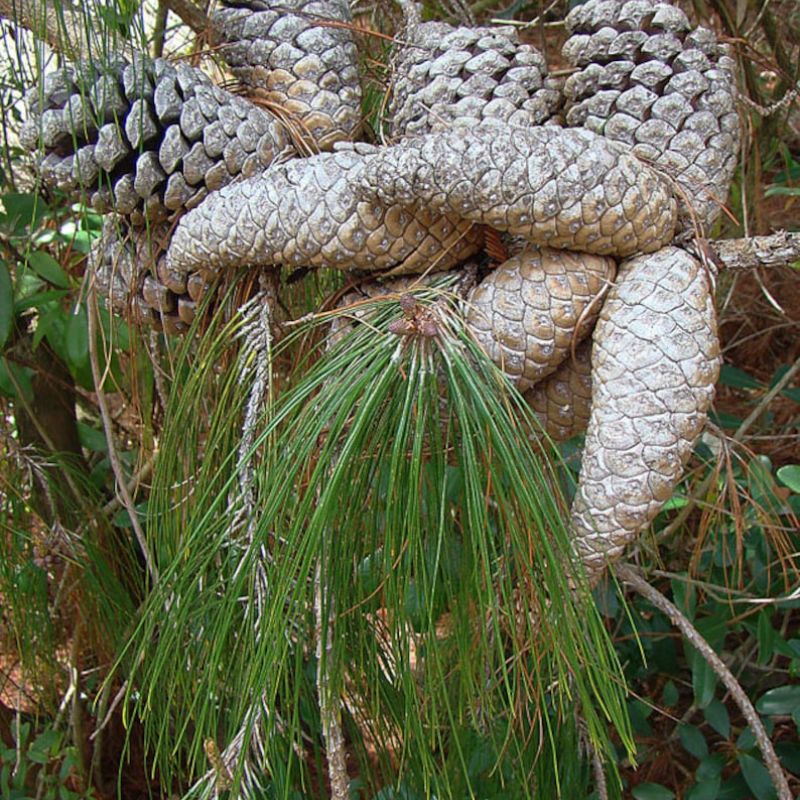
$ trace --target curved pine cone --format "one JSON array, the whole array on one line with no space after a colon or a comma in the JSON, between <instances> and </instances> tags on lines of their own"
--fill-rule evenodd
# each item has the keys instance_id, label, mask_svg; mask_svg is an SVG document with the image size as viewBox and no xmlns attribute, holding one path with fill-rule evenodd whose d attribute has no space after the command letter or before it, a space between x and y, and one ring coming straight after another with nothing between
<instances>
[{"instance_id":1,"label":"curved pine cone","mask_svg":"<svg viewBox=\"0 0 800 800\"><path fill-rule=\"evenodd\" d=\"M550 126L525 129L490 120L476 126L458 125L446 131L421 136L381 150L367 159L357 189L362 199L383 203L425 207L442 214L451 214L552 248L621 256L656 250L673 240L676 211L675 201L666 180L614 143L588 131Z\"/></svg>"},{"instance_id":2,"label":"curved pine cone","mask_svg":"<svg viewBox=\"0 0 800 800\"><path fill-rule=\"evenodd\" d=\"M577 346L574 357L568 356L553 373L525 393L524 398L535 413L542 428L553 441L561 442L585 431L590 418L592 401L591 363L592 345L591 341L585 341Z\"/></svg>"},{"instance_id":3,"label":"curved pine cone","mask_svg":"<svg viewBox=\"0 0 800 800\"><path fill-rule=\"evenodd\" d=\"M113 210L127 217L131 224L157 223L199 203L209 193L220 189L238 177L260 173L277 158L294 152L284 127L273 114L215 86L201 71L182 63L173 65L163 60L140 57L133 63L115 65L99 74L87 67L79 70L65 68L46 79L41 96L34 92L29 102L32 115L23 128L20 141L35 151L40 142L45 153L39 168L45 185L79 197L84 193L98 212Z\"/></svg>"},{"instance_id":4,"label":"curved pine cone","mask_svg":"<svg viewBox=\"0 0 800 800\"><path fill-rule=\"evenodd\" d=\"M674 5L658 0L593 0L572 10L565 21L571 35L563 47L563 56L580 70L568 78L564 87L567 125L581 126L630 147L636 156L652 162L676 179L681 189L680 224L689 233L697 222L709 228L725 201L736 164L739 145L739 121L735 106L736 90L734 63L725 46L719 44L713 32L705 28L692 29L686 15Z\"/></svg>"},{"instance_id":5,"label":"curved pine cone","mask_svg":"<svg viewBox=\"0 0 800 800\"><path fill-rule=\"evenodd\" d=\"M547 66L541 54L529 44L521 44L514 27L455 28L442 22L419 22L412 20L399 35L402 45L393 59L391 93L386 123L391 137L411 136L447 128L456 120L496 119L523 127L542 125L551 118L561 105L561 93L552 80L547 77Z\"/></svg>"},{"instance_id":6,"label":"curved pine cone","mask_svg":"<svg viewBox=\"0 0 800 800\"><path fill-rule=\"evenodd\" d=\"M361 124L361 97L356 48L349 25L352 21L347 0L224 0L224 4L213 16L215 38L220 44L219 53L236 77L249 87L262 90L265 99L296 120L317 148L330 149L334 142L354 138Z\"/></svg>"},{"instance_id":7,"label":"curved pine cone","mask_svg":"<svg viewBox=\"0 0 800 800\"><path fill-rule=\"evenodd\" d=\"M466 314L467 326L483 349L523 393L556 370L568 355L574 343L589 333L600 310L600 294L614 277L617 264L610 258L535 247L505 262L486 277L468 296Z\"/></svg>"},{"instance_id":8,"label":"curved pine cone","mask_svg":"<svg viewBox=\"0 0 800 800\"><path fill-rule=\"evenodd\" d=\"M697 260L680 248L668 247L653 254L638 256L620 264L618 279L605 302L593 335L592 368L592 409L585 442L580 477L572 510L576 551L594 582L609 563L619 557L627 544L650 523L672 493L704 425L721 364L713 297L705 270Z\"/></svg>"},{"instance_id":9,"label":"curved pine cone","mask_svg":"<svg viewBox=\"0 0 800 800\"><path fill-rule=\"evenodd\" d=\"M227 187L215 193L181 220L172 238L168 258L169 268L182 275L201 269L213 272L234 267L278 265L370 270L392 270L394 274L448 269L480 249L483 233L467 219L440 213L423 203L408 208L360 199L357 189L366 156L350 148L277 165L261 176Z\"/></svg>"},{"instance_id":10,"label":"curved pine cone","mask_svg":"<svg viewBox=\"0 0 800 800\"><path fill-rule=\"evenodd\" d=\"M194 320L198 306L209 287L208 276L200 271L187 275L181 275L169 269L165 252L171 233L169 224L141 227L128 226L121 217L110 215L105 220L100 238L93 243L89 258L99 294L107 299L114 310L129 315L133 321L160 326L166 333L174 335L184 333Z\"/></svg>"}]
</instances>

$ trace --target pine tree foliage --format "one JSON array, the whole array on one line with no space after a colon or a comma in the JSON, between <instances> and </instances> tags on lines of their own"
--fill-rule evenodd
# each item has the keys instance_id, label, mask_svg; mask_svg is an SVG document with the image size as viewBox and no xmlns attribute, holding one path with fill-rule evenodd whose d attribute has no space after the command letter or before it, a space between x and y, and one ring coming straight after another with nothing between
<instances>
[{"instance_id":1,"label":"pine tree foliage","mask_svg":"<svg viewBox=\"0 0 800 800\"><path fill-rule=\"evenodd\" d=\"M374 784L401 782L424 797L466 797L487 777L533 796L541 785L581 787L587 776L577 755L581 740L607 755L612 728L629 744L620 668L599 615L583 589L569 548L559 472L546 448L531 441L536 426L507 382L463 331L453 294L442 288L415 291L413 303L428 323L424 333L393 334L402 318L397 295L359 305L359 321L336 338L323 335L333 314L320 314L281 343L269 360L274 374L288 363L281 391L255 380L260 353L247 343L259 321L258 302L226 327L209 329L197 355L180 358L150 505L150 531L160 573L129 651L131 711L141 717L163 780L206 773L208 751L231 755L225 748L239 736L240 743L225 769L249 797L268 786L277 798L312 789L322 770L316 668L314 603L319 587L327 645L321 652L330 692L363 764L362 779ZM267 394L251 448L241 454L242 426L254 385ZM208 774L205 789L217 787L219 769ZM476 751L486 762L476 768Z\"/></svg>"}]
</instances>

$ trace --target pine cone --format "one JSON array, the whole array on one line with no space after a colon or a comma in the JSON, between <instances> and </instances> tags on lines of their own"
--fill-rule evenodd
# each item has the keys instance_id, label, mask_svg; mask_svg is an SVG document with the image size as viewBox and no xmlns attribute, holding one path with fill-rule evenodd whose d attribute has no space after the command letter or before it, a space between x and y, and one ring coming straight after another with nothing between
<instances>
[{"instance_id":1,"label":"pine cone","mask_svg":"<svg viewBox=\"0 0 800 800\"><path fill-rule=\"evenodd\" d=\"M116 63L100 73L87 67L77 71L67 67L46 79L40 96L34 91L29 99L31 115L19 137L25 146L35 149L42 143L45 153L39 168L45 185L72 194L85 192L91 205L101 213L111 210L128 217L131 224L157 223L199 203L209 191L215 191L240 176L251 176L269 166L278 156L294 152L282 124L272 114L213 85L201 71L184 64L172 65L161 59L153 61L143 57L130 64Z\"/></svg>"},{"instance_id":2,"label":"pine cone","mask_svg":"<svg viewBox=\"0 0 800 800\"><path fill-rule=\"evenodd\" d=\"M162 327L167 334L179 334L185 332L191 324L213 277L201 272L181 275L169 269L165 254L171 231L168 224L145 227L130 227L120 216L110 215L104 220L102 235L92 246L89 259L98 293L106 299L115 311L128 315L133 321Z\"/></svg>"},{"instance_id":3,"label":"pine cone","mask_svg":"<svg viewBox=\"0 0 800 800\"><path fill-rule=\"evenodd\" d=\"M562 97L554 82L547 78L547 66L541 54L530 45L520 43L516 31L510 27L455 28L442 22L411 22L399 36L404 45L394 57L392 94L388 108L388 132L393 137L412 136L446 128L457 119L479 120L491 118L526 127L544 124L557 111Z\"/></svg>"},{"instance_id":4,"label":"pine cone","mask_svg":"<svg viewBox=\"0 0 800 800\"><path fill-rule=\"evenodd\" d=\"M470 294L467 305L466 322L481 347L523 393L555 370L569 354L574 339L580 340L589 333L600 311L599 294L614 277L616 266L612 258L541 248L530 248L521 255L510 259L488 275Z\"/></svg>"},{"instance_id":5,"label":"pine cone","mask_svg":"<svg viewBox=\"0 0 800 800\"><path fill-rule=\"evenodd\" d=\"M581 70L568 78L564 87L567 125L583 127L633 147L634 154L657 165L676 179L685 194L681 207L681 228L690 230L694 217L685 202L689 201L700 223L710 227L725 200L736 163L739 144L739 122L735 104L734 62L710 29L693 29L681 9L657 0L590 0L569 13L565 23L571 34L562 51L565 58Z\"/></svg>"},{"instance_id":6,"label":"pine cone","mask_svg":"<svg viewBox=\"0 0 800 800\"><path fill-rule=\"evenodd\" d=\"M575 357L567 356L555 371L524 394L524 398L536 414L541 426L550 438L558 442L564 441L586 430L590 416L592 392L591 371L591 359L592 345L591 341L584 341L576 348Z\"/></svg>"},{"instance_id":7,"label":"pine cone","mask_svg":"<svg viewBox=\"0 0 800 800\"><path fill-rule=\"evenodd\" d=\"M200 268L215 272L237 267L278 265L367 270L392 270L394 274L448 269L480 249L483 236L478 226L458 216L441 214L424 203L410 208L361 200L356 192L364 161L374 148L358 146L277 165L256 179L240 182L215 193L180 221L171 240L168 259L171 269L186 275Z\"/></svg>"},{"instance_id":8,"label":"pine cone","mask_svg":"<svg viewBox=\"0 0 800 800\"><path fill-rule=\"evenodd\" d=\"M334 142L353 139L361 123L361 96L356 49L349 26L351 18L348 0L224 0L224 6L213 15L213 22L220 55L239 79L248 86L264 90L266 99L297 120L320 149L329 149Z\"/></svg>"}]
</instances>

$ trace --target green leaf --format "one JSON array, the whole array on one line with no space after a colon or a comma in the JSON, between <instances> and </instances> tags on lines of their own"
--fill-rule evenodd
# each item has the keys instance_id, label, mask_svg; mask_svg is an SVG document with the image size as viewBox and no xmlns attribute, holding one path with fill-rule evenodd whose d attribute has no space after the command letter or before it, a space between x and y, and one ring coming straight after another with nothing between
<instances>
[{"instance_id":1,"label":"green leaf","mask_svg":"<svg viewBox=\"0 0 800 800\"><path fill-rule=\"evenodd\" d=\"M700 709L705 709L714 697L716 687L718 679L716 674L707 662L703 658L699 656L693 660L692 671L692 684L694 693L695 703Z\"/></svg>"},{"instance_id":2,"label":"green leaf","mask_svg":"<svg viewBox=\"0 0 800 800\"><path fill-rule=\"evenodd\" d=\"M33 251L28 255L27 262L37 275L43 279L59 288L66 289L70 287L70 282L68 277L56 259L48 253L41 251Z\"/></svg>"},{"instance_id":3,"label":"green leaf","mask_svg":"<svg viewBox=\"0 0 800 800\"><path fill-rule=\"evenodd\" d=\"M662 703L668 707L674 706L678 702L679 696L679 692L674 682L670 680L665 685L662 694Z\"/></svg>"},{"instance_id":4,"label":"green leaf","mask_svg":"<svg viewBox=\"0 0 800 800\"><path fill-rule=\"evenodd\" d=\"M14 316L14 295L12 282L6 261L0 260L0 348L4 345L11 330Z\"/></svg>"},{"instance_id":5,"label":"green leaf","mask_svg":"<svg viewBox=\"0 0 800 800\"><path fill-rule=\"evenodd\" d=\"M0 228L10 235L21 235L29 228L35 227L50 211L48 205L35 193L9 193L0 196Z\"/></svg>"},{"instance_id":6,"label":"green leaf","mask_svg":"<svg viewBox=\"0 0 800 800\"><path fill-rule=\"evenodd\" d=\"M0 358L0 393L10 397L17 397L17 385L22 390L24 397L29 400L33 397L32 384L33 370L11 362L5 358Z\"/></svg>"},{"instance_id":7,"label":"green leaf","mask_svg":"<svg viewBox=\"0 0 800 800\"><path fill-rule=\"evenodd\" d=\"M14 306L15 313L18 315L30 308L35 308L41 311L59 300L69 295L69 290L57 289L52 290L35 292L17 300ZM40 286L44 285L39 282Z\"/></svg>"},{"instance_id":8,"label":"green leaf","mask_svg":"<svg viewBox=\"0 0 800 800\"><path fill-rule=\"evenodd\" d=\"M699 781L692 787L686 795L686 800L716 800L722 779L718 776L709 780Z\"/></svg>"},{"instance_id":9,"label":"green leaf","mask_svg":"<svg viewBox=\"0 0 800 800\"><path fill-rule=\"evenodd\" d=\"M768 772L761 762L746 753L742 753L738 755L738 761L744 778L747 784L753 793L756 800L774 800L776 794L774 786Z\"/></svg>"},{"instance_id":10,"label":"green leaf","mask_svg":"<svg viewBox=\"0 0 800 800\"><path fill-rule=\"evenodd\" d=\"M788 685L774 688L766 692L757 702L756 707L759 713L771 715L790 715L799 710L800 710L800 685Z\"/></svg>"},{"instance_id":11,"label":"green leaf","mask_svg":"<svg viewBox=\"0 0 800 800\"><path fill-rule=\"evenodd\" d=\"M707 706L704 710L704 716L709 725L720 735L727 740L730 736L731 728L729 713L725 705L715 697Z\"/></svg>"},{"instance_id":12,"label":"green leaf","mask_svg":"<svg viewBox=\"0 0 800 800\"><path fill-rule=\"evenodd\" d=\"M699 760L703 760L708 754L708 746L703 735L697 727L687 724L682 724L679 729L679 735L682 745L686 751Z\"/></svg>"},{"instance_id":13,"label":"green leaf","mask_svg":"<svg viewBox=\"0 0 800 800\"><path fill-rule=\"evenodd\" d=\"M696 774L698 781L708 782L720 777L726 765L725 758L722 754L717 754L706 757L702 760L697 769Z\"/></svg>"},{"instance_id":14,"label":"green leaf","mask_svg":"<svg viewBox=\"0 0 800 800\"><path fill-rule=\"evenodd\" d=\"M673 800L676 796L671 790L659 784L653 783L642 783L632 790L632 796L638 800Z\"/></svg>"},{"instance_id":15,"label":"green leaf","mask_svg":"<svg viewBox=\"0 0 800 800\"><path fill-rule=\"evenodd\" d=\"M772 625L772 612L765 608L760 611L758 615L757 630L758 654L758 663L763 665L769 662L774 655L775 651L775 641L779 636Z\"/></svg>"},{"instance_id":16,"label":"green leaf","mask_svg":"<svg viewBox=\"0 0 800 800\"><path fill-rule=\"evenodd\" d=\"M793 742L779 742L775 744L776 753L779 757L781 762L784 767L794 774L800 776L800 744Z\"/></svg>"},{"instance_id":17,"label":"green leaf","mask_svg":"<svg viewBox=\"0 0 800 800\"><path fill-rule=\"evenodd\" d=\"M108 448L107 440L103 431L98 430L82 422L78 422L78 432L81 445L91 452L98 452L102 453L107 452Z\"/></svg>"},{"instance_id":18,"label":"green leaf","mask_svg":"<svg viewBox=\"0 0 800 800\"><path fill-rule=\"evenodd\" d=\"M778 468L776 475L779 481L794 492L800 495L800 465L791 464Z\"/></svg>"},{"instance_id":19,"label":"green leaf","mask_svg":"<svg viewBox=\"0 0 800 800\"><path fill-rule=\"evenodd\" d=\"M725 363L720 370L720 376L719 380L721 384L734 388L743 389L759 389L764 388L762 383L742 369Z\"/></svg>"},{"instance_id":20,"label":"green leaf","mask_svg":"<svg viewBox=\"0 0 800 800\"><path fill-rule=\"evenodd\" d=\"M67 324L67 332L66 352L68 365L73 372L77 372L89 362L88 339L88 321L85 306L80 306L74 314L70 314Z\"/></svg>"}]
</instances>

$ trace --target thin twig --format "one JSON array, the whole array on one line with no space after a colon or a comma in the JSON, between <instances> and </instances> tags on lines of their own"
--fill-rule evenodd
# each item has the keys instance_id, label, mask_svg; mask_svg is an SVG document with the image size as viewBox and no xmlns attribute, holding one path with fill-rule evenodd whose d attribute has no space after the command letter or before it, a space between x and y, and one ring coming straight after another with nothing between
<instances>
[{"instance_id":1,"label":"thin twig","mask_svg":"<svg viewBox=\"0 0 800 800\"><path fill-rule=\"evenodd\" d=\"M154 583L158 581L158 570L151 556L132 497L128 489L126 478L114 441L112 421L102 386L103 378L99 365L97 350L97 321L96 316L98 312L96 290L93 282L91 282L87 303L88 333L88 345L91 367L97 399L108 447L109 461L115 476L117 491L125 508L128 512L132 526L148 570Z\"/></svg>"},{"instance_id":2,"label":"thin twig","mask_svg":"<svg viewBox=\"0 0 800 800\"><path fill-rule=\"evenodd\" d=\"M317 644L316 648L317 664L317 673L316 678L321 722L331 790L331 800L350 800L349 787L350 781L346 765L346 753L341 724L341 709L339 699L331 690L331 675L330 671L332 654L331 622L333 617L332 599L325 597L320 562L315 569L314 608Z\"/></svg>"},{"instance_id":3,"label":"thin twig","mask_svg":"<svg viewBox=\"0 0 800 800\"><path fill-rule=\"evenodd\" d=\"M619 579L645 598L671 620L672 624L680 630L686 639L698 652L724 684L750 726L780 800L793 800L787 779L764 726L759 716L744 690L730 670L692 623L671 601L658 590L647 582L635 568L629 565L623 564L616 567L616 574Z\"/></svg>"}]
</instances>

